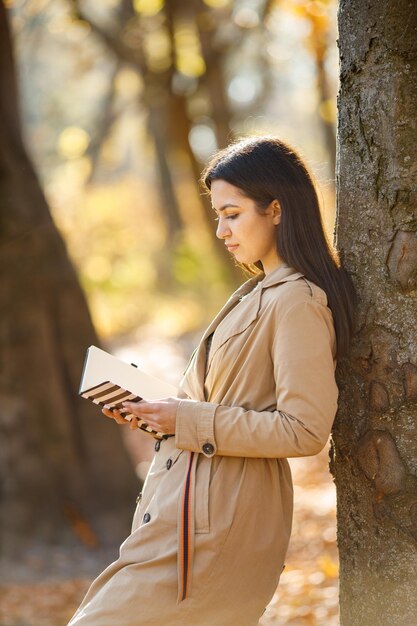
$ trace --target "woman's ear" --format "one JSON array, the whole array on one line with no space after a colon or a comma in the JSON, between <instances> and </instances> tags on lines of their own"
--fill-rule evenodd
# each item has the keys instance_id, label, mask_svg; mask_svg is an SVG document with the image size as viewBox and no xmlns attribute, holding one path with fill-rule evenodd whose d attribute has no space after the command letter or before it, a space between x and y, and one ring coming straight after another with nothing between
<instances>
[{"instance_id":1,"label":"woman's ear","mask_svg":"<svg viewBox=\"0 0 417 626\"><path fill-rule=\"evenodd\" d=\"M280 223L281 215L281 208L280 204L278 200L273 200L271 203L271 208L273 220L274 225L278 225Z\"/></svg>"}]
</instances>

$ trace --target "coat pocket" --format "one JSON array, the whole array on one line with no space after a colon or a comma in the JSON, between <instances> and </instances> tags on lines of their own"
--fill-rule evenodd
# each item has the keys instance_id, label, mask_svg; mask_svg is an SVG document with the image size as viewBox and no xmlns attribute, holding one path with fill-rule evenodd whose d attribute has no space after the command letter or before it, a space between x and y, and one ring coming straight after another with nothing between
<instances>
[{"instance_id":1,"label":"coat pocket","mask_svg":"<svg viewBox=\"0 0 417 626\"><path fill-rule=\"evenodd\" d=\"M209 533L210 528L209 521L209 490L212 459L201 454L199 456L199 461L196 470L195 508L195 533Z\"/></svg>"}]
</instances>

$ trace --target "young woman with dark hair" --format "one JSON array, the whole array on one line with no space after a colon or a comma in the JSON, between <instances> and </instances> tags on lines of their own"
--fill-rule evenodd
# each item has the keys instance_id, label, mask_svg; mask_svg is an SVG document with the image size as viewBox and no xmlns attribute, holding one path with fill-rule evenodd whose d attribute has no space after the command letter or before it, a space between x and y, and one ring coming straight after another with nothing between
<instances>
[{"instance_id":1,"label":"young woman with dark hair","mask_svg":"<svg viewBox=\"0 0 417 626\"><path fill-rule=\"evenodd\" d=\"M356 307L355 290L349 277L341 265L336 251L327 240L324 229L316 190L307 168L297 153L289 146L275 138L263 137L245 140L218 153L207 166L202 176L202 182L207 191L211 190L212 182L216 180L225 181L239 189L242 194L254 201L256 211L262 215L274 199L278 202L281 208L281 216L279 226L276 230L276 246L279 257L289 266L297 270L324 290L333 316L337 339L337 357L339 358L348 351L353 329L354 312ZM259 261L254 263L256 270L262 271L262 265ZM242 262L245 268L253 272L253 268ZM239 254L236 250L235 258L239 260Z\"/></svg>"},{"instance_id":2,"label":"young woman with dark hair","mask_svg":"<svg viewBox=\"0 0 417 626\"><path fill-rule=\"evenodd\" d=\"M347 354L354 329L356 295L351 281L325 236L316 191L305 164L292 148L272 136L243 139L217 153L204 170L201 181L211 198L218 223L217 232L237 262L255 275L231 295L204 333L182 377L176 398L126 404L130 411L169 437L156 445L156 452L134 515L131 533L121 546L119 558L96 577L69 626L150 626L155 625L256 626L279 582L291 532L293 497L291 475L287 458L317 454L325 446L336 414L338 393L334 372L338 358ZM129 424L119 413L102 410L119 424Z\"/></svg>"}]
</instances>

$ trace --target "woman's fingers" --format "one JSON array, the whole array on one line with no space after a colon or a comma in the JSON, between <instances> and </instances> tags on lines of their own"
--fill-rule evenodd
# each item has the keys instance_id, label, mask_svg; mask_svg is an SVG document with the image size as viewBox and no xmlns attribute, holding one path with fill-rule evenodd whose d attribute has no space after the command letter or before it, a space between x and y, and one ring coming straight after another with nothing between
<instances>
[{"instance_id":1,"label":"woman's fingers","mask_svg":"<svg viewBox=\"0 0 417 626\"><path fill-rule=\"evenodd\" d=\"M137 418L133 416L130 421L130 427L133 431L134 430L138 428L138 420Z\"/></svg>"},{"instance_id":2,"label":"woman's fingers","mask_svg":"<svg viewBox=\"0 0 417 626\"><path fill-rule=\"evenodd\" d=\"M115 409L111 410L109 409L103 408L102 411L107 417L114 419L117 423L121 424L125 424L129 423L129 420L127 420L121 415L119 411Z\"/></svg>"},{"instance_id":3,"label":"woman's fingers","mask_svg":"<svg viewBox=\"0 0 417 626\"><path fill-rule=\"evenodd\" d=\"M166 434L175 434L176 414L178 405L181 400L177 398L170 397L156 401L149 401L131 402L127 401L123 402L123 407L130 413L135 415L145 422L151 428L156 431Z\"/></svg>"},{"instance_id":4,"label":"woman's fingers","mask_svg":"<svg viewBox=\"0 0 417 626\"><path fill-rule=\"evenodd\" d=\"M164 426L159 420L155 420L155 419L150 418L146 420L147 425L154 430L158 432L166 432L166 430Z\"/></svg>"},{"instance_id":5,"label":"woman's fingers","mask_svg":"<svg viewBox=\"0 0 417 626\"><path fill-rule=\"evenodd\" d=\"M120 425L130 424L130 429L135 430L139 428L138 423L138 418L132 415L130 420L123 417L119 411L115 409L111 410L110 409L103 408L102 413L108 417L115 420Z\"/></svg>"},{"instance_id":6,"label":"woman's fingers","mask_svg":"<svg viewBox=\"0 0 417 626\"><path fill-rule=\"evenodd\" d=\"M132 430L139 429L138 422L143 422L153 430L167 434L175 434L176 412L180 399L174 398L168 398L158 401L149 401L131 402L127 401L123 402L123 407L122 411L129 414L129 420L125 419L121 414L119 410L114 409L110 411L108 405L103 408L103 413L114 420L121 425L129 423Z\"/></svg>"},{"instance_id":7,"label":"woman's fingers","mask_svg":"<svg viewBox=\"0 0 417 626\"><path fill-rule=\"evenodd\" d=\"M124 408L133 414L145 420L144 414L152 413L159 410L159 406L156 402L149 403L143 400L139 402L132 402L126 401L122 403Z\"/></svg>"}]
</instances>

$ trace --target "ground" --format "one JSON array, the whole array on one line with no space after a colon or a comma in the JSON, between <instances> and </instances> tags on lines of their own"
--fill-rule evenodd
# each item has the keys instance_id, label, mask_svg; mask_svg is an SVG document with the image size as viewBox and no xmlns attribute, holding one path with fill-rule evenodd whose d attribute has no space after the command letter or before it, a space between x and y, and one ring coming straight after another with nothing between
<instances>
[{"instance_id":1,"label":"ground","mask_svg":"<svg viewBox=\"0 0 417 626\"><path fill-rule=\"evenodd\" d=\"M294 526L285 569L278 589L260 623L261 626L318 626L324 623L328 626L338 626L338 559L335 538L335 491L327 466L327 448L318 456L291 460L295 487L295 503ZM0 587L0 626L64 626L72 615L92 580L75 578L58 582L4 586Z\"/></svg>"}]
</instances>

